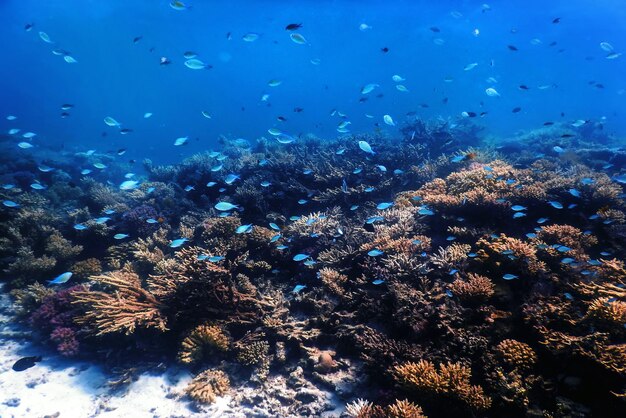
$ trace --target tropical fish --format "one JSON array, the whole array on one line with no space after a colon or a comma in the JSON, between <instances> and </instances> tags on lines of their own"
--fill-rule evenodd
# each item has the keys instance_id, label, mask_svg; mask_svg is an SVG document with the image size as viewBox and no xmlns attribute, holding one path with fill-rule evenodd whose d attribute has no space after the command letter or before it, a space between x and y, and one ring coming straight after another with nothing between
<instances>
[{"instance_id":1,"label":"tropical fish","mask_svg":"<svg viewBox=\"0 0 626 418\"><path fill-rule=\"evenodd\" d=\"M109 116L108 116L104 118L104 120L105 124L112 127L120 127L120 123L113 118Z\"/></svg>"},{"instance_id":2,"label":"tropical fish","mask_svg":"<svg viewBox=\"0 0 626 418\"><path fill-rule=\"evenodd\" d=\"M296 254L293 258L294 261L302 261L309 258L310 256L311 255L305 254L299 253L301 254Z\"/></svg>"},{"instance_id":3,"label":"tropical fish","mask_svg":"<svg viewBox=\"0 0 626 418\"><path fill-rule=\"evenodd\" d=\"M128 234L118 233L113 236L114 239L119 240L124 239L130 236Z\"/></svg>"},{"instance_id":4,"label":"tropical fish","mask_svg":"<svg viewBox=\"0 0 626 418\"><path fill-rule=\"evenodd\" d=\"M293 288L292 292L294 293L298 293L307 287L306 285L297 285Z\"/></svg>"},{"instance_id":5,"label":"tropical fish","mask_svg":"<svg viewBox=\"0 0 626 418\"><path fill-rule=\"evenodd\" d=\"M300 23L290 23L292 24L288 24L285 28L285 30L291 31L296 30L302 27L302 24Z\"/></svg>"},{"instance_id":6,"label":"tropical fish","mask_svg":"<svg viewBox=\"0 0 626 418\"><path fill-rule=\"evenodd\" d=\"M360 149L365 152L374 155L375 153L368 142L361 140L358 143Z\"/></svg>"},{"instance_id":7,"label":"tropical fish","mask_svg":"<svg viewBox=\"0 0 626 418\"><path fill-rule=\"evenodd\" d=\"M394 205L394 203L392 202L384 202L377 205L377 209L382 210L388 209L390 207Z\"/></svg>"},{"instance_id":8,"label":"tropical fish","mask_svg":"<svg viewBox=\"0 0 626 418\"><path fill-rule=\"evenodd\" d=\"M103 224L107 222L107 221L111 219L110 217L98 217L100 218L96 218L95 221L96 224Z\"/></svg>"},{"instance_id":9,"label":"tropical fish","mask_svg":"<svg viewBox=\"0 0 626 418\"><path fill-rule=\"evenodd\" d=\"M495 88L491 87L490 87L485 90L485 92L486 94L491 97L499 97L500 95L498 91Z\"/></svg>"},{"instance_id":10,"label":"tropical fish","mask_svg":"<svg viewBox=\"0 0 626 418\"><path fill-rule=\"evenodd\" d=\"M184 65L189 68L194 70L203 69L209 69L213 66L206 64L200 60L195 58L193 58L185 61Z\"/></svg>"},{"instance_id":11,"label":"tropical fish","mask_svg":"<svg viewBox=\"0 0 626 418\"><path fill-rule=\"evenodd\" d=\"M191 6L186 5L185 3L179 0L171 0L169 4L172 9L179 11L185 10L191 7Z\"/></svg>"},{"instance_id":12,"label":"tropical fish","mask_svg":"<svg viewBox=\"0 0 626 418\"><path fill-rule=\"evenodd\" d=\"M419 215L430 216L434 215L434 212L426 207L421 207L418 211L418 213Z\"/></svg>"},{"instance_id":13,"label":"tropical fish","mask_svg":"<svg viewBox=\"0 0 626 418\"><path fill-rule=\"evenodd\" d=\"M367 94L374 90L375 88L379 87L379 84L373 83L369 83L371 84L367 84L361 88L361 94Z\"/></svg>"},{"instance_id":14,"label":"tropical fish","mask_svg":"<svg viewBox=\"0 0 626 418\"><path fill-rule=\"evenodd\" d=\"M225 183L230 185L238 179L241 177L237 174L231 173L225 177Z\"/></svg>"},{"instance_id":15,"label":"tropical fish","mask_svg":"<svg viewBox=\"0 0 626 418\"><path fill-rule=\"evenodd\" d=\"M407 87L401 84L399 84L395 86L398 91L403 92L408 92L410 91L406 88Z\"/></svg>"},{"instance_id":16,"label":"tropical fish","mask_svg":"<svg viewBox=\"0 0 626 418\"><path fill-rule=\"evenodd\" d=\"M34 183L30 184L30 187L35 190L44 190L46 187L43 185L39 183Z\"/></svg>"},{"instance_id":17,"label":"tropical fish","mask_svg":"<svg viewBox=\"0 0 626 418\"><path fill-rule=\"evenodd\" d=\"M259 39L260 35L256 33L247 33L242 37L243 41L248 42L253 42Z\"/></svg>"},{"instance_id":18,"label":"tropical fish","mask_svg":"<svg viewBox=\"0 0 626 418\"><path fill-rule=\"evenodd\" d=\"M13 370L18 372L26 370L36 365L34 364L43 360L41 356L27 356L29 357L25 357L21 358L14 363L12 367Z\"/></svg>"},{"instance_id":19,"label":"tropical fish","mask_svg":"<svg viewBox=\"0 0 626 418\"><path fill-rule=\"evenodd\" d=\"M519 205L515 205L510 208L514 211L522 211L527 209L526 207Z\"/></svg>"},{"instance_id":20,"label":"tropical fish","mask_svg":"<svg viewBox=\"0 0 626 418\"><path fill-rule=\"evenodd\" d=\"M307 42L304 36L298 33L292 33L291 35L290 33L290 38L294 43L301 44L306 44Z\"/></svg>"},{"instance_id":21,"label":"tropical fish","mask_svg":"<svg viewBox=\"0 0 626 418\"><path fill-rule=\"evenodd\" d=\"M134 180L129 180L122 182L119 187L120 190L125 190L125 191L129 190L133 190L138 188L139 184L139 182Z\"/></svg>"},{"instance_id":22,"label":"tropical fish","mask_svg":"<svg viewBox=\"0 0 626 418\"><path fill-rule=\"evenodd\" d=\"M276 87L281 85L282 83L282 81L280 80L273 79L268 82L268 86L272 87Z\"/></svg>"},{"instance_id":23,"label":"tropical fish","mask_svg":"<svg viewBox=\"0 0 626 418\"><path fill-rule=\"evenodd\" d=\"M183 245L184 243L188 241L188 239L186 238L181 238L174 240L168 245L172 248L177 248Z\"/></svg>"},{"instance_id":24,"label":"tropical fish","mask_svg":"<svg viewBox=\"0 0 626 418\"><path fill-rule=\"evenodd\" d=\"M50 38L48 34L46 32L40 31L39 34L39 36L44 42L49 43L53 43Z\"/></svg>"},{"instance_id":25,"label":"tropical fish","mask_svg":"<svg viewBox=\"0 0 626 418\"><path fill-rule=\"evenodd\" d=\"M180 137L176 139L174 143L175 146L180 146L186 144L188 141L188 137Z\"/></svg>"},{"instance_id":26,"label":"tropical fish","mask_svg":"<svg viewBox=\"0 0 626 418\"><path fill-rule=\"evenodd\" d=\"M504 280L510 280L517 279L518 277L518 276L513 274L507 273L502 276Z\"/></svg>"},{"instance_id":27,"label":"tropical fish","mask_svg":"<svg viewBox=\"0 0 626 418\"><path fill-rule=\"evenodd\" d=\"M146 119L150 118L153 114L154 113L149 112L145 112L147 113L144 113L143 117Z\"/></svg>"},{"instance_id":28,"label":"tropical fish","mask_svg":"<svg viewBox=\"0 0 626 418\"><path fill-rule=\"evenodd\" d=\"M376 249L372 249L374 250L370 250L367 254L372 257L376 257L381 255L385 253L384 252L380 250Z\"/></svg>"},{"instance_id":29,"label":"tropical fish","mask_svg":"<svg viewBox=\"0 0 626 418\"><path fill-rule=\"evenodd\" d=\"M237 208L240 206L232 204L228 202L220 201L214 206L217 210L222 211L229 211Z\"/></svg>"},{"instance_id":30,"label":"tropical fish","mask_svg":"<svg viewBox=\"0 0 626 418\"><path fill-rule=\"evenodd\" d=\"M26 149L33 148L34 146L34 145L28 142L21 142L17 144L19 148Z\"/></svg>"},{"instance_id":31,"label":"tropical fish","mask_svg":"<svg viewBox=\"0 0 626 418\"><path fill-rule=\"evenodd\" d=\"M563 209L563 204L557 201L548 201L549 204L553 207L557 209Z\"/></svg>"},{"instance_id":32,"label":"tropical fish","mask_svg":"<svg viewBox=\"0 0 626 418\"><path fill-rule=\"evenodd\" d=\"M66 272L61 274L54 279L50 281L49 280L49 284L63 284L67 282L72 277L73 273L71 272Z\"/></svg>"},{"instance_id":33,"label":"tropical fish","mask_svg":"<svg viewBox=\"0 0 626 418\"><path fill-rule=\"evenodd\" d=\"M235 231L236 234L249 233L251 232L253 228L253 224L248 224L246 225L242 225L238 227Z\"/></svg>"},{"instance_id":34,"label":"tropical fish","mask_svg":"<svg viewBox=\"0 0 626 418\"><path fill-rule=\"evenodd\" d=\"M76 224L72 227L76 230L80 230L79 231L88 229L89 228L85 225L80 223Z\"/></svg>"},{"instance_id":35,"label":"tropical fish","mask_svg":"<svg viewBox=\"0 0 626 418\"><path fill-rule=\"evenodd\" d=\"M387 125L394 126L395 126L395 123L390 115L386 114L383 116L383 120Z\"/></svg>"}]
</instances>

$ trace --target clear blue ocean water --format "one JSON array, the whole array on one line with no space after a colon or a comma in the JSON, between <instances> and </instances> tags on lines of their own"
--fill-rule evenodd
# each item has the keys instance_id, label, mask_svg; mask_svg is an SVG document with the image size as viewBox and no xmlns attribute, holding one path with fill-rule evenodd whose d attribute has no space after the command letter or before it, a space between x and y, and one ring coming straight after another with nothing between
<instances>
[{"instance_id":1,"label":"clear blue ocean water","mask_svg":"<svg viewBox=\"0 0 626 418\"><path fill-rule=\"evenodd\" d=\"M96 149L100 151L128 148L128 158L150 158L159 162L174 162L199 151L214 148L220 135L254 141L274 126L293 135L312 133L322 138L336 138L339 119L329 115L336 109L349 117L351 133L368 132L379 127L393 136L397 128L385 125L382 116L387 113L400 125L409 111L425 119L459 119L462 112L488 113L475 121L486 127L489 133L503 138L519 130L536 128L546 121L603 120L607 131L623 136L626 132L623 109L626 102L626 55L607 60L608 54L626 52L626 8L621 0L575 1L439 1L186 1L186 10L174 10L167 0L101 1L5 0L0 3L0 38L4 40L0 73L0 130L17 127L37 134L33 144L73 150ZM186 51L194 52L213 69L191 70L184 65ZM285 27L289 23L303 24L296 32L304 36L307 44L294 43ZM102 121L108 115L133 132L125 136ZM190 140L186 147L172 148L174 139L187 135ZM77 63L66 63L53 49L70 53ZM361 94L362 87L371 83L379 85L370 94ZM246 42L241 38L250 32L260 35L255 42ZM63 119L61 104L75 105ZM489 97L484 90L493 86L500 96ZM45 43L38 34L44 31L53 43ZM279 87L268 87L269 80L281 80ZM403 84L409 92L397 91L396 84ZM15 115L19 119L10 123L4 116ZM393 82L392 75L400 75L405 81ZM159 65L162 56L172 64ZM154 114L149 120L142 117L147 111ZM472 70L463 71L471 63L478 64ZM203 118L202 111L210 113L211 119Z\"/></svg>"}]
</instances>

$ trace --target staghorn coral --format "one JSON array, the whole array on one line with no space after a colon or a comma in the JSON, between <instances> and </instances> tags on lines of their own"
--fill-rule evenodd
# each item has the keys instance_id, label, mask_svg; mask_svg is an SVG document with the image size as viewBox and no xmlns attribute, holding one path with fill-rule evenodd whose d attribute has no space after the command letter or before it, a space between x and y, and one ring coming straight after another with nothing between
<instances>
[{"instance_id":1,"label":"staghorn coral","mask_svg":"<svg viewBox=\"0 0 626 418\"><path fill-rule=\"evenodd\" d=\"M444 363L437 368L434 364L425 360L421 360L417 363L407 362L395 366L393 372L396 382L409 393L424 394L435 397L443 397L459 401L471 409L477 411L483 411L489 408L492 400L486 395L481 387L470 384L471 373L470 369L458 363Z\"/></svg>"},{"instance_id":2,"label":"staghorn coral","mask_svg":"<svg viewBox=\"0 0 626 418\"><path fill-rule=\"evenodd\" d=\"M221 370L208 369L194 377L185 390L188 396L194 400L201 403L214 403L218 396L224 396L230 390L230 381L227 375Z\"/></svg>"},{"instance_id":3,"label":"staghorn coral","mask_svg":"<svg viewBox=\"0 0 626 418\"><path fill-rule=\"evenodd\" d=\"M101 263L98 259L94 258L89 258L84 260L74 263L70 270L74 275L78 279L86 279L93 275L99 275L102 271L102 267Z\"/></svg>"},{"instance_id":4,"label":"staghorn coral","mask_svg":"<svg viewBox=\"0 0 626 418\"><path fill-rule=\"evenodd\" d=\"M131 268L92 277L93 281L109 291L101 291L92 289L74 292L72 303L79 305L86 312L75 319L80 324L90 325L96 335L123 332L128 335L134 333L137 328L152 328L162 331L167 329L166 320L161 311L161 304L152 293L143 288L139 277Z\"/></svg>"},{"instance_id":5,"label":"staghorn coral","mask_svg":"<svg viewBox=\"0 0 626 418\"><path fill-rule=\"evenodd\" d=\"M182 341L178 355L178 359L181 363L190 364L198 362L214 349L218 351L227 351L229 347L229 339L224 332L219 326L211 325L200 325L193 329L189 335Z\"/></svg>"},{"instance_id":6,"label":"staghorn coral","mask_svg":"<svg viewBox=\"0 0 626 418\"><path fill-rule=\"evenodd\" d=\"M242 340L238 341L236 345L238 351L237 356L237 361L244 365L255 365L255 376L261 381L266 380L269 373L270 362L269 351L270 347L268 341L260 340L250 342L251 336Z\"/></svg>"}]
</instances>

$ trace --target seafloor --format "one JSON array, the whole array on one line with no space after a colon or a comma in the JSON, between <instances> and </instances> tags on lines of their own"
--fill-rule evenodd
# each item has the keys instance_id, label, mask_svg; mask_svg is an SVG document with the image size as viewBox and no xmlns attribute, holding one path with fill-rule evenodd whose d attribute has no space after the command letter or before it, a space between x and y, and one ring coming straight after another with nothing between
<instances>
[{"instance_id":1,"label":"seafloor","mask_svg":"<svg viewBox=\"0 0 626 418\"><path fill-rule=\"evenodd\" d=\"M594 121L557 124L506 138L491 138L468 119L457 122L410 120L395 138L380 132L331 140L303 136L286 145L273 139L224 141L217 150L195 155L175 165L158 166L147 160L135 163L116 153L51 151L44 148L19 150L13 137L1 137L0 267L3 275L0 341L0 416L259 417L601 417L620 416L626 405L626 303L624 167L626 151Z\"/></svg>"}]
</instances>

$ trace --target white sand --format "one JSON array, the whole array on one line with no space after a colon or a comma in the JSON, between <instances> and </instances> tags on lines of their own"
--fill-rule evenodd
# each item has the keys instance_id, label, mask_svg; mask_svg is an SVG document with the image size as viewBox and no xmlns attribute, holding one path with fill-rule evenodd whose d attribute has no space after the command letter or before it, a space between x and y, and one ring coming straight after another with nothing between
<instances>
[{"instance_id":1,"label":"white sand","mask_svg":"<svg viewBox=\"0 0 626 418\"><path fill-rule=\"evenodd\" d=\"M89 363L66 359L52 351L40 346L35 346L21 336L19 329L11 321L8 296L0 288L0 418L23 417L34 418L53 416L73 418L102 417L146 418L161 417L211 417L226 416L222 411L227 410L228 398L222 399L201 412L194 410L192 405L179 396L191 378L189 372L174 367L158 375L143 374L123 391L112 392L106 384L108 378L101 367ZM43 356L43 361L31 368L21 372L12 371L12 366L20 357L38 355Z\"/></svg>"}]
</instances>

